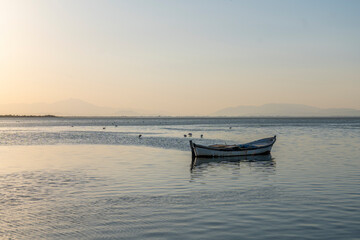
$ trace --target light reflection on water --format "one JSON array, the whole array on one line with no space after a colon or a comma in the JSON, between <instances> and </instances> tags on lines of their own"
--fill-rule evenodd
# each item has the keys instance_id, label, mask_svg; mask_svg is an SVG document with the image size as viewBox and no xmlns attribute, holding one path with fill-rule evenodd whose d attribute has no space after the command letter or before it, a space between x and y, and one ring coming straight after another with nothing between
<instances>
[{"instance_id":1,"label":"light reflection on water","mask_svg":"<svg viewBox=\"0 0 360 240\"><path fill-rule=\"evenodd\" d=\"M92 126L82 125L83 130L65 131L59 129L67 128L67 124L59 120L41 125L33 119L31 123L7 122L7 126L0 129L2 139L0 143L0 238L10 239L227 239L355 239L359 236L360 210L360 192L358 188L360 181L360 129L357 122L337 120L307 123L301 120L286 124L281 119L280 124L268 123L265 118L249 128L241 122L229 131L228 122L214 125L200 123L160 127L151 119L153 125L127 126L118 126L117 130L86 130L105 124L87 120ZM196 139L205 143L217 140L228 141L253 140L258 137L279 134L271 155L259 156L267 159L198 159L192 168L191 157L188 142L180 133L192 131L197 136L197 127L213 139ZM146 132L143 139L138 139L134 132ZM75 123L84 123L77 119Z\"/></svg>"}]
</instances>

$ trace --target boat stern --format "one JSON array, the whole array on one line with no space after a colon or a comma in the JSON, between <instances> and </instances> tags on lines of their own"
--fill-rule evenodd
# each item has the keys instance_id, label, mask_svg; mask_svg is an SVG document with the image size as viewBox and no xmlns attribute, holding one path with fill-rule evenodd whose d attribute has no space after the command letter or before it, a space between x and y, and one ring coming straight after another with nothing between
<instances>
[{"instance_id":1,"label":"boat stern","mask_svg":"<svg viewBox=\"0 0 360 240\"><path fill-rule=\"evenodd\" d=\"M192 155L192 158L195 158L195 149L194 144L191 139L190 142L189 140Z\"/></svg>"}]
</instances>

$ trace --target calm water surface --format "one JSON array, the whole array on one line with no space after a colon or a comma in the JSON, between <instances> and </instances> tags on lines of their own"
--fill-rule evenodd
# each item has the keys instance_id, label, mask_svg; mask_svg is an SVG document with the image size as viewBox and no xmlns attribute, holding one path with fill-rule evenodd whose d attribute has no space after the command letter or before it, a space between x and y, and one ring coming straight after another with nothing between
<instances>
[{"instance_id":1,"label":"calm water surface","mask_svg":"<svg viewBox=\"0 0 360 240\"><path fill-rule=\"evenodd\" d=\"M0 239L360 239L360 118L215 118L62 118L0 118ZM189 148L189 139L205 144L245 142L277 134L278 138L269 157L257 159L221 159L199 162L191 169L191 154ZM191 131L193 138L183 137ZM138 134L144 135L140 140Z\"/></svg>"}]
</instances>

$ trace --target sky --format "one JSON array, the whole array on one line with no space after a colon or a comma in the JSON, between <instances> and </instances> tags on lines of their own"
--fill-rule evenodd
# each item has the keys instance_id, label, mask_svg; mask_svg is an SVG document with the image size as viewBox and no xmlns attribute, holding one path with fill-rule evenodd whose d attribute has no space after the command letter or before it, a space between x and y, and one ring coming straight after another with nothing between
<instances>
[{"instance_id":1,"label":"sky","mask_svg":"<svg viewBox=\"0 0 360 240\"><path fill-rule=\"evenodd\" d=\"M101 106L164 112L177 115L194 115L211 113L223 108L244 105L260 105L270 103L304 104L324 108L360 108L360 1L352 0L343 1L321 0L277 1L181 0L176 1L132 0L125 1L57 0L0 0L0 104L24 103L28 104L41 102L50 103L71 98L76 98Z\"/></svg>"}]
</instances>

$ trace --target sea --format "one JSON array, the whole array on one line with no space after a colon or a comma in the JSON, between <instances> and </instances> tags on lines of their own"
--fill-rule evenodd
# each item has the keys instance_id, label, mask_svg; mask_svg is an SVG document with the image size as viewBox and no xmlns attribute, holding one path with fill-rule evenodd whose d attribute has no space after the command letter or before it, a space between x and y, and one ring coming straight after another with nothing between
<instances>
[{"instance_id":1,"label":"sea","mask_svg":"<svg viewBox=\"0 0 360 240\"><path fill-rule=\"evenodd\" d=\"M360 118L183 118L169 117L123 118L39 117L1 117L0 122L0 239L208 239L360 239ZM258 158L216 158L193 162L188 140L204 145L217 143L226 144L244 143L274 135L278 137L269 156Z\"/></svg>"}]
</instances>

